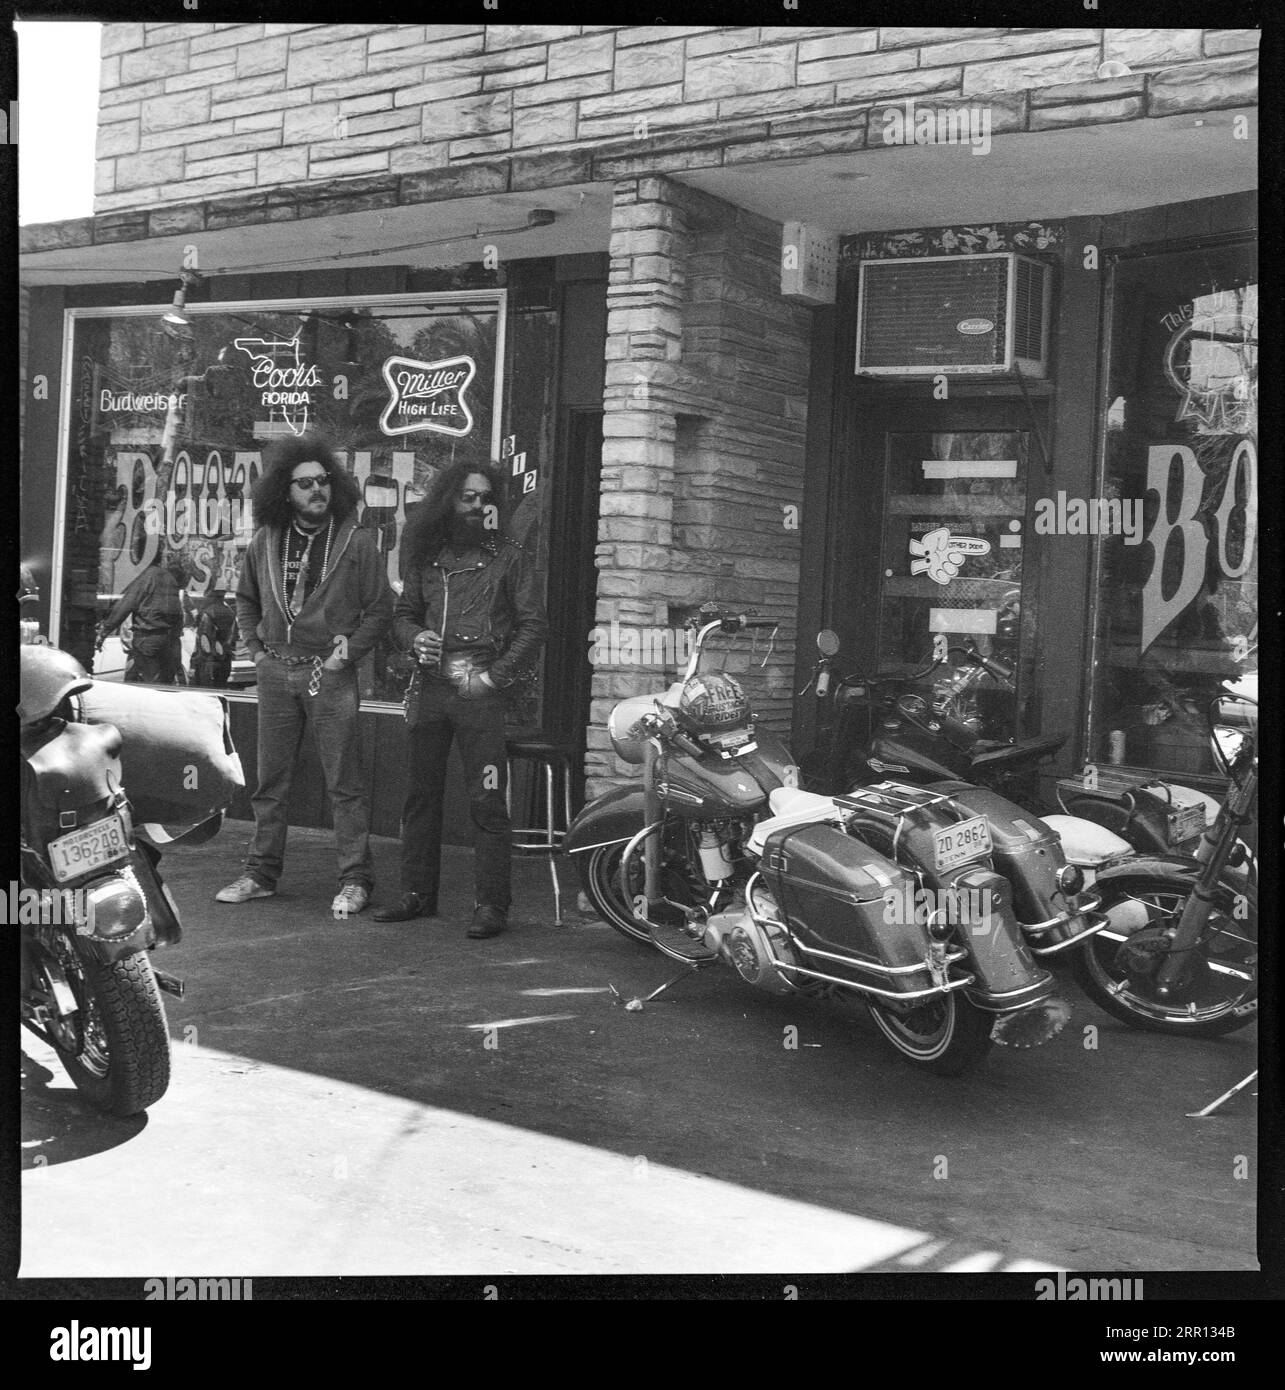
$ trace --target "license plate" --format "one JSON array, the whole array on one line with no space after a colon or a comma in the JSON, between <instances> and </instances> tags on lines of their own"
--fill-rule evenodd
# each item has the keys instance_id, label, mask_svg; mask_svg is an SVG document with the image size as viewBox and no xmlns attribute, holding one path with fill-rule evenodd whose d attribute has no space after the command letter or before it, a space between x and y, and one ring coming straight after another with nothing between
<instances>
[{"instance_id":1,"label":"license plate","mask_svg":"<svg viewBox=\"0 0 1285 1390\"><path fill-rule=\"evenodd\" d=\"M948 870L971 860L986 857L991 853L992 843L988 823L986 817L976 817L934 832L935 869L939 872Z\"/></svg>"},{"instance_id":2,"label":"license plate","mask_svg":"<svg viewBox=\"0 0 1285 1390\"><path fill-rule=\"evenodd\" d=\"M1177 845L1203 832L1205 828L1205 808L1203 803L1198 803L1168 812L1168 832L1170 845Z\"/></svg>"},{"instance_id":3,"label":"license plate","mask_svg":"<svg viewBox=\"0 0 1285 1390\"><path fill-rule=\"evenodd\" d=\"M61 882L89 873L129 854L129 848L124 825L119 815L113 814L110 818L99 821L50 842L48 848L51 865L56 878Z\"/></svg>"}]
</instances>

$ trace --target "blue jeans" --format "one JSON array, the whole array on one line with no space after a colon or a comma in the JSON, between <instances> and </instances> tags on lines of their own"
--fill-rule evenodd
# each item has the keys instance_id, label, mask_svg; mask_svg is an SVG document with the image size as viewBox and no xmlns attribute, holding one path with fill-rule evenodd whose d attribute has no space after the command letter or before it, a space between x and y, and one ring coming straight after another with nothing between
<instances>
[{"instance_id":1,"label":"blue jeans","mask_svg":"<svg viewBox=\"0 0 1285 1390\"><path fill-rule=\"evenodd\" d=\"M464 700L445 682L430 678L423 696L422 723L408 728L409 781L402 822L402 887L436 904L439 888L444 796L448 756L452 742L458 739L473 830L475 893L476 903L507 911L511 904L511 823L506 803L507 761L503 700L496 694Z\"/></svg>"},{"instance_id":2,"label":"blue jeans","mask_svg":"<svg viewBox=\"0 0 1285 1390\"><path fill-rule=\"evenodd\" d=\"M282 871L287 833L290 789L306 729L311 729L332 806L340 882L373 887L369 802L358 729L359 692L356 667L321 672L321 688L314 697L307 694L313 667L289 665L268 655L257 664L258 704L258 784L252 802L256 825L246 870L260 885L274 889Z\"/></svg>"}]
</instances>

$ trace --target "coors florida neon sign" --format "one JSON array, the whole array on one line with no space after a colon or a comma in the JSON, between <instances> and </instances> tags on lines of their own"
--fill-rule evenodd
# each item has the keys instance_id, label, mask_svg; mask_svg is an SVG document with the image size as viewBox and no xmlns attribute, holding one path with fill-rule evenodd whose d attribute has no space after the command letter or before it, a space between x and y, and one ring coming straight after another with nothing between
<instances>
[{"instance_id":1,"label":"coors florida neon sign","mask_svg":"<svg viewBox=\"0 0 1285 1390\"><path fill-rule=\"evenodd\" d=\"M391 395L381 415L380 428L386 435L395 436L426 430L462 437L471 432L474 422L465 394L476 373L476 363L472 357L460 356L428 362L397 356L385 360L381 371Z\"/></svg>"},{"instance_id":2,"label":"coors florida neon sign","mask_svg":"<svg viewBox=\"0 0 1285 1390\"><path fill-rule=\"evenodd\" d=\"M234 347L249 356L253 365L253 384L261 392L260 403L271 410L270 418L278 418L296 435L303 435L307 428L312 400L311 391L323 385L317 365L305 365L301 358L299 335L297 331L293 338L235 338Z\"/></svg>"}]
</instances>

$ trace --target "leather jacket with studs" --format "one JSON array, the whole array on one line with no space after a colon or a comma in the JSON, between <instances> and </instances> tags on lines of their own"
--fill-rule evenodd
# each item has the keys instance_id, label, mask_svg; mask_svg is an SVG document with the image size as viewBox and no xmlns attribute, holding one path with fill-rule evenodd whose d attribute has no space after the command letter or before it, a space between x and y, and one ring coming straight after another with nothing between
<instances>
[{"instance_id":1,"label":"leather jacket with studs","mask_svg":"<svg viewBox=\"0 0 1285 1390\"><path fill-rule=\"evenodd\" d=\"M430 629L443 635L443 668L449 657L468 656L470 667L486 671L497 688L511 685L533 662L545 642L548 626L541 586L531 554L517 542L501 537L477 547L458 548L446 543L429 562L409 565L394 613L393 634L398 645L409 652L418 633Z\"/></svg>"}]
</instances>

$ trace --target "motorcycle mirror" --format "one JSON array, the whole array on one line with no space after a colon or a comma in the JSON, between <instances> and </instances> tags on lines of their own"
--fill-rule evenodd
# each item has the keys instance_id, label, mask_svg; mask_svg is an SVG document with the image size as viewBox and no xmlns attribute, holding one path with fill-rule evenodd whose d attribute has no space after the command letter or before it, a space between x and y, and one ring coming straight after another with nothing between
<instances>
[{"instance_id":1,"label":"motorcycle mirror","mask_svg":"<svg viewBox=\"0 0 1285 1390\"><path fill-rule=\"evenodd\" d=\"M816 644L821 655L827 658L832 657L840 651L841 644L838 634L830 629L824 629L817 633Z\"/></svg>"}]
</instances>

